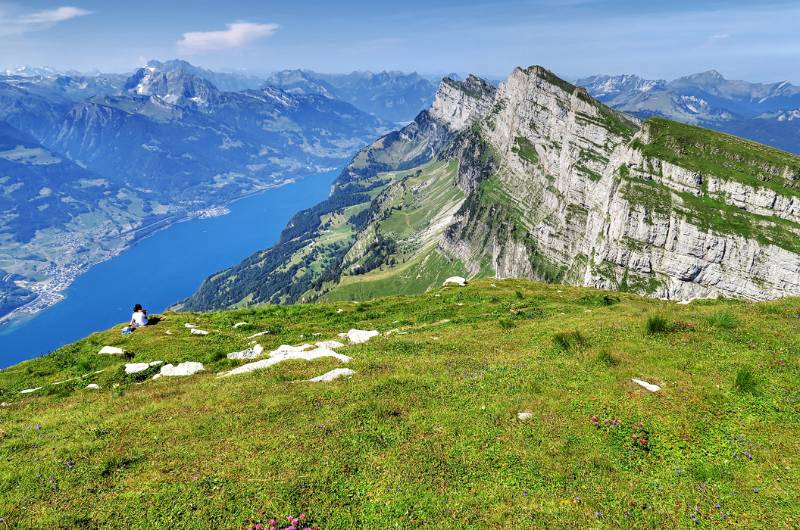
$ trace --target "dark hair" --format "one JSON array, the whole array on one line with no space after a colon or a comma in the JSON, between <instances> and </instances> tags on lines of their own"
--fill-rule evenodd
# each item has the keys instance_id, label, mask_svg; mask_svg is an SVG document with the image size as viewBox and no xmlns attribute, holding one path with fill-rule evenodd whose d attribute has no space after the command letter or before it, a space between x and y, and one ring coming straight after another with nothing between
<instances>
[{"instance_id":1,"label":"dark hair","mask_svg":"<svg viewBox=\"0 0 800 530\"><path fill-rule=\"evenodd\" d=\"M141 304L136 304L133 309L133 313L134 312L142 311L143 309Z\"/></svg>"}]
</instances>

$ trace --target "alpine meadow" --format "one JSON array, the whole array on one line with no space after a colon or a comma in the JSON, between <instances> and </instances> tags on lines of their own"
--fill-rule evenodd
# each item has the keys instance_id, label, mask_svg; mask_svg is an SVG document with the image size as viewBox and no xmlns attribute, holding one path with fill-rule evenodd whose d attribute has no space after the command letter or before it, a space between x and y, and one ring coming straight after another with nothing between
<instances>
[{"instance_id":1,"label":"alpine meadow","mask_svg":"<svg viewBox=\"0 0 800 530\"><path fill-rule=\"evenodd\" d=\"M0 378L0 528L194 528L254 530L425 529L800 528L800 84L794 59L800 38L785 22L800 17L797 5L782 0L646 4L633 2L522 0L407 2L400 6L312 0L302 6L245 0L216 3L108 3L86 0L72 7L44 0L23 5L0 1Z\"/></svg>"}]
</instances>

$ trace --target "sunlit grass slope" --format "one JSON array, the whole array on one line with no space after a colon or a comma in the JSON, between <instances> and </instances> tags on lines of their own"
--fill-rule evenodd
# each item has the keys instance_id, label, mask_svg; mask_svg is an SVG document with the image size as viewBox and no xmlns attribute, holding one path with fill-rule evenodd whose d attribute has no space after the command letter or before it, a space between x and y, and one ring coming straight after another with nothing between
<instances>
[{"instance_id":1,"label":"sunlit grass slope","mask_svg":"<svg viewBox=\"0 0 800 530\"><path fill-rule=\"evenodd\" d=\"M9 528L96 527L121 528L245 528L257 518L303 513L323 528L644 528L689 527L792 528L800 526L800 332L800 299L757 304L729 301L706 301L683 305L581 288L486 279L462 288L437 289L419 296L387 298L368 302L267 307L207 314L167 314L162 322L126 337L116 329L88 337L51 355L0 371L0 516ZM215 373L239 364L224 355L246 348L251 334L268 329L271 334L257 338L265 348L334 338L351 328L380 330L380 338L337 350L351 357L352 378L326 383L295 383L344 365L332 359L286 362L251 374L218 378ZM192 377L137 381L122 372L123 359L97 356L103 345L118 345L133 353L133 361L204 362L206 371ZM631 382L634 377L660 386L653 394ZM184 322L211 331L207 336L190 336ZM50 383L88 374L92 375L58 385ZM42 386L39 391L19 395L19 390ZM101 390L84 390L88 383L99 383Z\"/></svg>"}]
</instances>

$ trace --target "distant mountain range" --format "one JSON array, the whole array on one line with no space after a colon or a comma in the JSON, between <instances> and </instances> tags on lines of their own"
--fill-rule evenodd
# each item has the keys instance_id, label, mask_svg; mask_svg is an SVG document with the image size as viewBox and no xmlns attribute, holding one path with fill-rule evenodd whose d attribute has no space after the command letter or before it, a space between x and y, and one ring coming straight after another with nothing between
<instances>
[{"instance_id":1,"label":"distant mountain range","mask_svg":"<svg viewBox=\"0 0 800 530\"><path fill-rule=\"evenodd\" d=\"M323 74L307 70L284 70L273 74L267 78L266 83L295 94L319 94L349 102L356 107L391 122L408 122L432 102L437 84L415 73L406 74L401 72L353 72L349 74Z\"/></svg>"},{"instance_id":2,"label":"distant mountain range","mask_svg":"<svg viewBox=\"0 0 800 530\"><path fill-rule=\"evenodd\" d=\"M151 61L131 74L61 72L45 68L19 68L0 74L0 188L3 210L0 226L0 319L14 308L34 300L27 308L34 311L58 299L58 293L86 268L121 251L134 240L158 228L239 197L303 175L340 166L371 140L400 124L407 123L432 104L436 86L431 77L398 72L323 74L307 70L284 70L263 78L242 73L215 72L179 60ZM669 81L648 80L634 76L595 76L578 81L600 100L639 117L660 116L729 132L790 151L800 152L800 90L789 83L761 84L727 80L714 71Z\"/></svg>"},{"instance_id":3,"label":"distant mountain range","mask_svg":"<svg viewBox=\"0 0 800 530\"><path fill-rule=\"evenodd\" d=\"M0 219L0 278L0 317L36 293L39 297L29 308L32 312L58 299L58 293L88 267L121 251L127 244L149 231L244 195L285 182L289 179L341 166L356 150L387 129L387 122L347 102L318 94L290 93L248 76L210 72L182 61L152 61L129 76L106 74L79 75L29 69L0 76L0 190L4 215Z\"/></svg>"},{"instance_id":4,"label":"distant mountain range","mask_svg":"<svg viewBox=\"0 0 800 530\"><path fill-rule=\"evenodd\" d=\"M671 81L646 79L633 75L597 75L577 80L577 84L586 88L592 96L613 107L641 117L660 116L741 136L792 152L800 153L800 88L786 81L773 83L756 83L726 79L719 72L712 70L679 78Z\"/></svg>"}]
</instances>

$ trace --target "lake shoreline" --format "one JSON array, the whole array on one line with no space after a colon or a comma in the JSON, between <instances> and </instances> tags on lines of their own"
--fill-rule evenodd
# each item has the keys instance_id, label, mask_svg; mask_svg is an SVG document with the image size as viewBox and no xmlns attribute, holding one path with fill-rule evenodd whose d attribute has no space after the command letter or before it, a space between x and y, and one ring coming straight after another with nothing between
<instances>
[{"instance_id":1,"label":"lake shoreline","mask_svg":"<svg viewBox=\"0 0 800 530\"><path fill-rule=\"evenodd\" d=\"M209 275L234 265L255 252L273 245L293 215L325 199L340 170L323 173L309 174L240 196L227 203L229 214L210 216L208 209L174 219L168 226L162 225L143 234L112 258L93 265L60 294L63 298L58 302L33 314L22 315L0 327L0 368L42 355L59 347L124 321L130 314L130 306L139 302L156 314L191 295Z\"/></svg>"},{"instance_id":2,"label":"lake shoreline","mask_svg":"<svg viewBox=\"0 0 800 530\"><path fill-rule=\"evenodd\" d=\"M17 325L33 318L39 313L59 303L65 299L63 294L76 280L96 266L114 258L129 250L139 243L156 234L182 223L198 219L206 219L230 214L229 208L239 201L289 185L295 184L306 177L300 176L284 178L276 183L268 184L235 197L223 203L206 207L199 210L185 211L156 220L149 224L137 227L128 232L122 234L132 233L131 239L126 242L121 240L122 245L116 248L100 259L90 260L85 263L71 263L67 265L73 269L69 275L62 276L56 288L50 288L46 285L49 279L35 282L31 285L32 290L37 293L36 298L0 317L0 335ZM217 215L207 215L206 212L224 208L225 213Z\"/></svg>"}]
</instances>

